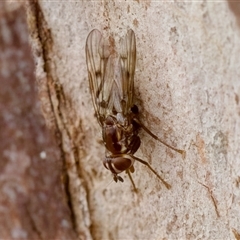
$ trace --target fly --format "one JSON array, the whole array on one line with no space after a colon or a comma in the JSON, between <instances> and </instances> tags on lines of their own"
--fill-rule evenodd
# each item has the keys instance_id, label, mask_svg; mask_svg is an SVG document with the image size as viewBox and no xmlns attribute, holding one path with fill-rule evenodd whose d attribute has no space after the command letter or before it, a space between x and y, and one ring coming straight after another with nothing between
<instances>
[{"instance_id":1,"label":"fly","mask_svg":"<svg viewBox=\"0 0 240 240\"><path fill-rule=\"evenodd\" d=\"M121 49L119 55L115 52L114 48L107 44L99 30L95 29L89 33L86 42L86 58L90 90L94 107L98 122L102 129L102 136L106 150L105 158L103 164L113 175L114 182L123 182L123 178L119 174L125 170L128 175L136 191L136 188L131 175L134 171L134 162L137 161L147 166L163 183L168 189L171 187L151 166L148 162L134 156L135 152L140 148L141 141L138 135L140 128L144 129L152 137L171 149L185 156L185 151L173 147L161 140L146 127L141 122L138 117L138 107L133 103L134 91L134 78L136 58L136 41L134 31L130 29L120 43Z\"/></svg>"}]
</instances>

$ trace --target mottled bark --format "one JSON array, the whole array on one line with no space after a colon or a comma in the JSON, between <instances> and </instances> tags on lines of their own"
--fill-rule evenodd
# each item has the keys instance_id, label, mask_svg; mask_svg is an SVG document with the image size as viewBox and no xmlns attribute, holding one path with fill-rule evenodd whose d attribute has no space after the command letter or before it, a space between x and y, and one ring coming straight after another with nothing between
<instances>
[{"instance_id":1,"label":"mottled bark","mask_svg":"<svg viewBox=\"0 0 240 240\"><path fill-rule=\"evenodd\" d=\"M41 105L45 120L57 140L56 150L51 152L54 156L39 162L32 161L30 156L28 162L35 164L40 169L46 167L44 174L40 172L33 180L26 180L25 175L19 177L24 184L34 182L31 187L37 187L41 182L38 178L50 177L48 185L42 180L41 186L45 186L49 192L49 197L60 209L52 213L61 212L69 226L68 230L72 233L71 239L75 238L74 231L82 239L238 239L240 231L240 215L239 211L240 197L239 179L240 159L239 141L240 137L239 99L240 93L240 36L238 3L228 2L187 2L171 3L155 1L89 1L67 2L29 1L26 5L31 43L36 66L36 76ZM84 50L87 34L94 28L98 28L105 35L114 39L117 47L120 38L126 34L128 28L132 28L136 34L137 46L137 66L135 78L135 98L140 110L141 121L158 136L173 146L186 150L187 154L184 161L181 156L157 142L144 132L140 133L142 144L136 156L148 161L153 167L172 187L169 191L145 166L135 162L134 180L139 191L135 193L127 176L123 173L124 183L113 183L111 174L102 165L101 161L104 157L104 148L101 138L101 132L94 115L88 84ZM53 206L43 204L44 217L50 221L56 232L48 230L35 220L35 215L30 215L29 220L42 238L48 237L59 238L60 231L56 230L61 222L48 217ZM21 201L7 201L17 211L24 208L18 207ZM58 185L58 196L65 196L65 200L54 202L61 197L51 198ZM45 148L51 145L47 137L42 137ZM20 100L34 102L24 95ZM8 161L3 161L1 170L6 168ZM33 152L31 156L42 156ZM30 198L26 192L24 200ZM34 124L42 118L35 118ZM61 167L63 179L60 179ZM30 86L35 87L33 80ZM54 169L59 170L53 175Z\"/></svg>"},{"instance_id":2,"label":"mottled bark","mask_svg":"<svg viewBox=\"0 0 240 240\"><path fill-rule=\"evenodd\" d=\"M30 45L28 40L29 36L27 26L25 10L21 4L15 3L8 4L4 2L0 2L0 78L1 85L0 90L0 109L1 113L0 120L0 193L0 239L78 239L73 227L71 217L71 213L68 206L68 200L64 190L62 178L63 162L61 156L61 151L54 138L54 131L50 132L46 125L40 109L40 103L38 97L36 80L35 75L35 67Z\"/></svg>"}]
</instances>

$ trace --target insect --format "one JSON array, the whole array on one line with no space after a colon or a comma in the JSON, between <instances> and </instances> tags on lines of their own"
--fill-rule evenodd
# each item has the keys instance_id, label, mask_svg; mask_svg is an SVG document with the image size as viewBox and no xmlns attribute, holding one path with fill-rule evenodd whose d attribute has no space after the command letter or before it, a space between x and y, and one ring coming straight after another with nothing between
<instances>
[{"instance_id":1,"label":"insect","mask_svg":"<svg viewBox=\"0 0 240 240\"><path fill-rule=\"evenodd\" d=\"M134 171L134 162L137 161L147 166L163 183L168 189L171 187L151 166L148 162L134 156L135 152L139 149L141 142L138 133L141 128L154 138L171 149L185 156L185 151L174 148L160 139L144 126L138 117L138 107L133 103L134 91L134 78L136 58L136 41L134 32L130 29L120 43L121 49L119 54L105 41L100 31L94 28L89 34L86 41L86 58L88 73L89 83L93 104L98 122L102 129L102 136L106 150L105 158L103 161L103 165L112 172L114 181L117 182L123 182L123 178L119 174L125 170L136 191L136 188L131 175Z\"/></svg>"}]
</instances>

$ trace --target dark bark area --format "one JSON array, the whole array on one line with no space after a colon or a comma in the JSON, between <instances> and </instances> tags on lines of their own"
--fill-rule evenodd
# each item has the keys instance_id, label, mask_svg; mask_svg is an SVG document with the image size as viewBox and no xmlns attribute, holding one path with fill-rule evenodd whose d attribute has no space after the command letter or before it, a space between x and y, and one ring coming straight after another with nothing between
<instances>
[{"instance_id":1,"label":"dark bark area","mask_svg":"<svg viewBox=\"0 0 240 240\"><path fill-rule=\"evenodd\" d=\"M25 11L23 7L18 7L12 10L7 9L5 2L0 2L0 64L1 68L0 75L0 109L1 113L0 118L0 192L0 239L76 239L76 235L72 227L71 216L65 195L62 181L61 181L63 165L60 159L61 154L52 133L47 128L41 112L36 85L36 81L34 72L35 68L30 46L28 40L28 33L26 21Z\"/></svg>"}]
</instances>

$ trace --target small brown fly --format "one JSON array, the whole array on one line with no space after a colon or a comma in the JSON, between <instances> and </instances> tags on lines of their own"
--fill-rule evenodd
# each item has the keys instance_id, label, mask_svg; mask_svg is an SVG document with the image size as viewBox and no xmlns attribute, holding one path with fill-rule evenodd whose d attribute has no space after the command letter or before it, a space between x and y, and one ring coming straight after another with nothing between
<instances>
[{"instance_id":1,"label":"small brown fly","mask_svg":"<svg viewBox=\"0 0 240 240\"><path fill-rule=\"evenodd\" d=\"M133 104L134 88L134 77L136 58L136 42L133 30L129 30L127 34L121 41L121 47L120 54L116 54L113 48L104 40L100 31L94 29L89 34L86 41L86 59L88 71L89 84L93 103L98 122L102 128L102 135L106 150L106 155L103 164L106 168L112 172L114 181L118 181L123 182L123 178L119 174L125 170L128 175L136 191L136 188L131 175L134 171L133 165L135 160L147 166L164 184L168 189L171 187L151 166L149 163L134 156L134 154L140 146L141 142L138 133L140 128L142 128L155 139L175 151L185 156L185 151L173 147L161 140L143 125L138 118L138 110L137 106Z\"/></svg>"}]
</instances>

